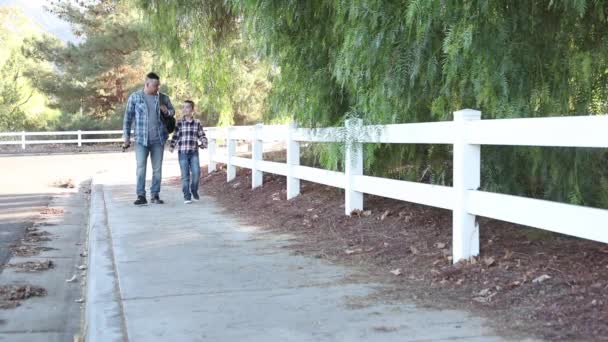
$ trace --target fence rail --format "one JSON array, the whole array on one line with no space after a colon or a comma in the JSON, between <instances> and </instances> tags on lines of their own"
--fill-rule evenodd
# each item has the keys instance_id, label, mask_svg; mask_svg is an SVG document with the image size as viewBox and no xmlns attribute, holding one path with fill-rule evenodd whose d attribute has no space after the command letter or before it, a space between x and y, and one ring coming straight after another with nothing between
<instances>
[{"instance_id":1,"label":"fence rail","mask_svg":"<svg viewBox=\"0 0 608 342\"><path fill-rule=\"evenodd\" d=\"M454 120L443 122L363 126L360 120L348 120L343 127L312 129L286 125L267 126L259 125L209 129L209 171L216 171L216 163L221 162L227 164L227 182L236 178L236 167L252 169L252 188L263 185L263 172L287 176L287 198L291 199L300 193L300 179L345 189L345 214L349 215L355 210L363 210L363 193L453 210L453 262L479 255L479 229L476 216L483 216L602 242L608 244L608 210L580 206L503 194L480 191L480 145L544 146L608 148L608 116L590 116L514 119L482 120L480 111L465 109L454 113ZM453 144L453 186L442 186L367 176L363 174L363 156L362 147L364 143L417 144ZM300 165L300 144L305 142L339 142L345 145L345 158L344 173ZM287 163L265 161L262 157L262 146L264 141L285 141L287 148ZM252 159L237 157L234 148L236 140L247 140L252 146ZM218 140L226 141L226 154L216 154Z\"/></svg>"},{"instance_id":2,"label":"fence rail","mask_svg":"<svg viewBox=\"0 0 608 342\"><path fill-rule=\"evenodd\" d=\"M209 142L209 171L216 171L218 162L227 164L227 182L236 178L236 167L252 169L252 188L263 186L263 172L287 176L287 198L291 199L300 194L300 179L343 189L345 193L345 214L349 215L355 210L363 210L363 194L369 194L451 210L453 214L452 231L453 262L479 255L479 227L475 216L482 216L538 228L587 239L608 243L608 210L480 191L481 145L542 146L608 148L608 116L592 116L483 120L479 111L465 109L454 113L454 121L364 126L358 119L347 120L344 127L335 127L314 129L297 127L293 124L279 125L234 126L222 128L211 127L206 129ZM453 144L453 186L443 186L367 176L363 174L363 143L418 144ZM0 145L21 145L24 150L28 144L54 144L65 143L76 144L106 142L122 142L122 130L102 131L32 132L0 133ZM300 144L306 142L331 142L344 143L345 151L344 173L300 165ZM263 160L263 145L269 142L285 142L287 149L287 162L282 163ZM236 157L237 140L251 143L251 158ZM55 140L31 140L26 137L65 136L72 138ZM116 138L84 139L88 135L121 135ZM225 152L219 155L218 140L226 144ZM21 137L17 140L2 140L2 137Z\"/></svg>"},{"instance_id":3,"label":"fence rail","mask_svg":"<svg viewBox=\"0 0 608 342\"><path fill-rule=\"evenodd\" d=\"M26 145L39 144L76 144L81 147L83 143L98 143L119 142L123 141L122 136L123 130L84 131L77 130L79 131L60 131L38 132L20 132L0 133L0 138L5 137L20 137L20 140L0 140L0 145L21 145L22 149L26 149ZM52 139L44 140L46 139L35 140L27 139L27 137L40 137L43 136L49 137L54 136L67 136L72 138L66 139ZM118 135L121 137L115 138L103 138L87 139L82 137L89 135Z\"/></svg>"}]
</instances>

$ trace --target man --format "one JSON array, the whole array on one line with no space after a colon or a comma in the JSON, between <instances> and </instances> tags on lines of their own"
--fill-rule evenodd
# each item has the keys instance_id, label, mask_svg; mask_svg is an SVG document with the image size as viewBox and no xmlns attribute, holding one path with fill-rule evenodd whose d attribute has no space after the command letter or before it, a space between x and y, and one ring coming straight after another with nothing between
<instances>
[{"instance_id":1,"label":"man","mask_svg":"<svg viewBox=\"0 0 608 342\"><path fill-rule=\"evenodd\" d=\"M185 204L190 204L192 200L199 201L199 196L198 192L199 188L200 168L198 147L205 148L207 144L207 140L201 122L193 117L194 107L194 102L187 99L184 103L182 113L183 115L181 120L177 122L175 131L170 142L170 151L173 152L177 144L178 150L178 157L182 180L182 187Z\"/></svg>"},{"instance_id":2,"label":"man","mask_svg":"<svg viewBox=\"0 0 608 342\"><path fill-rule=\"evenodd\" d=\"M136 190L137 198L134 205L147 205L145 186L146 171L148 156L150 156L153 171L152 176L152 183L150 189L152 203L163 204L159 196L162 174L162 166L164 147L165 143L168 138L168 131L161 117L161 113L167 116L174 116L175 111L168 96L159 92L160 80L158 75L152 72L146 75L144 88L130 95L124 116L123 127L124 148L128 148L130 144L130 133L132 124L135 124L134 134L135 150L137 167L136 176Z\"/></svg>"}]
</instances>

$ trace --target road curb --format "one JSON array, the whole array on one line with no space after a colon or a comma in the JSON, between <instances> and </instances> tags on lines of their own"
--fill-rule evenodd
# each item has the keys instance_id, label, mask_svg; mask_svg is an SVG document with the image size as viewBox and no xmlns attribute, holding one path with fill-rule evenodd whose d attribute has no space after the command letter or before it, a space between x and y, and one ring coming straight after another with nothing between
<instances>
[{"instance_id":1,"label":"road curb","mask_svg":"<svg viewBox=\"0 0 608 342\"><path fill-rule=\"evenodd\" d=\"M92 342L129 341L125 326L120 294L114 261L114 256L107 218L107 213L104 196L103 185L97 183L94 178L91 185L91 198L88 231L88 270L86 289L86 302L84 331L85 341Z\"/></svg>"}]
</instances>

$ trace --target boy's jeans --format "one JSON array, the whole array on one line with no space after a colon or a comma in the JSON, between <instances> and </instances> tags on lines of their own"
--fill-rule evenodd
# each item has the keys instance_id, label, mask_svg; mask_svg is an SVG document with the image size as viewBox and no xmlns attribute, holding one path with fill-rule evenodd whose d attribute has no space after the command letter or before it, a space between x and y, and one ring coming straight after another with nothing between
<instances>
[{"instance_id":1,"label":"boy's jeans","mask_svg":"<svg viewBox=\"0 0 608 342\"><path fill-rule=\"evenodd\" d=\"M178 152L178 158L180 166L182 182L182 190L184 195L184 199L191 200L191 195L194 194L198 195L200 172L199 158L198 151L190 151L186 152Z\"/></svg>"},{"instance_id":2,"label":"boy's jeans","mask_svg":"<svg viewBox=\"0 0 608 342\"><path fill-rule=\"evenodd\" d=\"M164 150L164 144L158 143L146 146L136 143L135 146L136 161L137 165L136 178L136 191L138 196L146 196L145 185L146 172L148 155L150 155L151 163L153 171L152 174L152 182L150 190L152 197L159 195L162 176L162 165Z\"/></svg>"}]
</instances>

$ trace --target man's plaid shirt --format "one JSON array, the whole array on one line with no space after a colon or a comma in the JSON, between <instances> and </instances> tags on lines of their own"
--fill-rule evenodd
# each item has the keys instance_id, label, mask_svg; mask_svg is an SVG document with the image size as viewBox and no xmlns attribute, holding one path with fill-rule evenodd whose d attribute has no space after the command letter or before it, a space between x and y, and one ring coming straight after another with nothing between
<instances>
[{"instance_id":1,"label":"man's plaid shirt","mask_svg":"<svg viewBox=\"0 0 608 342\"><path fill-rule=\"evenodd\" d=\"M144 146L147 146L148 134L148 109L144 97L144 93L142 89L131 94L129 97L123 121L123 140L130 140L132 124L135 124L134 133L134 141ZM160 109L159 102L167 107L170 116L174 116L175 112L174 108L168 96L162 93L159 93L155 101L155 110L157 115L159 134L163 145L168 138L168 132L160 117Z\"/></svg>"},{"instance_id":2,"label":"man's plaid shirt","mask_svg":"<svg viewBox=\"0 0 608 342\"><path fill-rule=\"evenodd\" d=\"M198 141L201 141L202 146L206 147L207 141L201 122L195 118L189 121L183 118L177 122L175 131L170 142L171 148L174 148L177 142L178 152L198 151Z\"/></svg>"}]
</instances>

